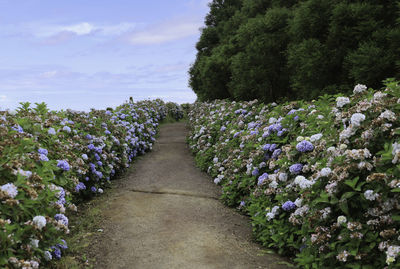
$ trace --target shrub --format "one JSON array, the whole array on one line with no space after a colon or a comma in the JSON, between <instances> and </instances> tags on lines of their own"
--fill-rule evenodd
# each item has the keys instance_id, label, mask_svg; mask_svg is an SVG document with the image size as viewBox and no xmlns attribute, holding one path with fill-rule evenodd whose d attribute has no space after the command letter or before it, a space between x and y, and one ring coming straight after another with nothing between
<instances>
[{"instance_id":1,"label":"shrub","mask_svg":"<svg viewBox=\"0 0 400 269\"><path fill-rule=\"evenodd\" d=\"M399 268L400 239L399 235L400 213L399 193L400 189L400 141L400 87L397 81L385 80L386 88L380 91L375 91L363 85L356 85L351 96L324 95L310 102L296 101L279 104L261 104L256 100L249 102L234 102L219 100L208 103L195 103L189 115L191 133L188 140L199 164L214 178L214 182L222 186L223 192L222 198L225 203L238 208L251 216L254 234L264 246L277 249L279 253L293 256L298 265L304 268Z\"/></svg>"},{"instance_id":2,"label":"shrub","mask_svg":"<svg viewBox=\"0 0 400 269\"><path fill-rule=\"evenodd\" d=\"M92 110L88 113L70 110L62 111L49 111L44 103L38 104L32 109L29 103L23 103L16 112L0 111L0 240L0 268L36 268L53 259L59 259L67 245L62 237L69 233L68 224L68 212L76 210L75 203L102 193L115 175L124 171L137 155L141 155L152 148L159 122L170 112L161 100L154 101L128 102L114 109L100 110Z\"/></svg>"}]
</instances>

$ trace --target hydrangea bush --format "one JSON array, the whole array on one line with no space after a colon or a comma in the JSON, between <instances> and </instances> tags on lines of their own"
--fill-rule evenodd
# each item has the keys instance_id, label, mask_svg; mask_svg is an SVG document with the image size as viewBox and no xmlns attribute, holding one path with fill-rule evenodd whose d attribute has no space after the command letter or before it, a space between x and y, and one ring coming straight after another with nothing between
<instances>
[{"instance_id":1,"label":"hydrangea bush","mask_svg":"<svg viewBox=\"0 0 400 269\"><path fill-rule=\"evenodd\" d=\"M400 262L400 157L400 87L396 81L388 79L386 83L386 88L380 91L369 89L364 85L356 85L352 96L326 95L310 102L300 101L278 104L264 104L254 101L246 102L214 101L210 103L195 103L189 115L191 130L188 140L199 167L208 172L223 189L222 199L228 205L237 207L250 215L255 236L264 246L277 249L279 253L292 256L301 268L400 268Z\"/></svg>"},{"instance_id":2,"label":"hydrangea bush","mask_svg":"<svg viewBox=\"0 0 400 269\"><path fill-rule=\"evenodd\" d=\"M29 103L24 103L16 112L0 111L0 268L36 268L50 260L60 258L67 245L62 237L69 233L68 224L68 212L77 210L75 204L82 200L102 193L114 176L128 168L134 158L152 149L159 121L169 114L174 115L177 109L170 112L162 100L125 103L114 110L92 110L88 113L69 110L65 111L49 111L44 103L38 104L32 109Z\"/></svg>"}]
</instances>

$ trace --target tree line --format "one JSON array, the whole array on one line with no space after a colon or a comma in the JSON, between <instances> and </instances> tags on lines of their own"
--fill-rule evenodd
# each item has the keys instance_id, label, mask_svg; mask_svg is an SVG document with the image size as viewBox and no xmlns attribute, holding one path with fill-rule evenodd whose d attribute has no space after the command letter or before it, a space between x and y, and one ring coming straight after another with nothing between
<instances>
[{"instance_id":1,"label":"tree line","mask_svg":"<svg viewBox=\"0 0 400 269\"><path fill-rule=\"evenodd\" d=\"M205 19L205 26L201 30L201 36L196 45L197 56L189 71L189 85L197 95L200 101L229 98L235 100L251 100L256 98L265 102L269 102L285 99L311 99L326 93L331 94L350 91L358 82L373 88L382 88L382 80L389 77L400 79L400 1L378 0L368 0L362 1L344 0L214 0L209 3L210 10Z\"/></svg>"}]
</instances>

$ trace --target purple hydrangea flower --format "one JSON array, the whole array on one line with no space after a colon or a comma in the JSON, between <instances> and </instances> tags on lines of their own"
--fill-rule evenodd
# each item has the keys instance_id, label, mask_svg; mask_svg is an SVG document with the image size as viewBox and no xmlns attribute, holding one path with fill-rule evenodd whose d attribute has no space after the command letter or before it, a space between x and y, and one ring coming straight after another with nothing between
<instances>
[{"instance_id":1,"label":"purple hydrangea flower","mask_svg":"<svg viewBox=\"0 0 400 269\"><path fill-rule=\"evenodd\" d=\"M61 214L56 214L54 217L57 221L62 223L63 225L68 226L68 219L65 215Z\"/></svg>"},{"instance_id":2,"label":"purple hydrangea flower","mask_svg":"<svg viewBox=\"0 0 400 269\"><path fill-rule=\"evenodd\" d=\"M107 135L111 134L112 133L108 130L106 130L105 133Z\"/></svg>"},{"instance_id":3,"label":"purple hydrangea flower","mask_svg":"<svg viewBox=\"0 0 400 269\"><path fill-rule=\"evenodd\" d=\"M267 144L263 146L263 150L265 151L269 151L269 150L271 146L270 144Z\"/></svg>"},{"instance_id":4,"label":"purple hydrangea flower","mask_svg":"<svg viewBox=\"0 0 400 269\"><path fill-rule=\"evenodd\" d=\"M96 160L99 161L101 158L96 152L94 155Z\"/></svg>"},{"instance_id":5,"label":"purple hydrangea flower","mask_svg":"<svg viewBox=\"0 0 400 269\"><path fill-rule=\"evenodd\" d=\"M314 148L313 144L310 142L306 140L304 140L300 142L296 145L296 149L301 152L305 152L312 151Z\"/></svg>"},{"instance_id":6,"label":"purple hydrangea flower","mask_svg":"<svg viewBox=\"0 0 400 269\"><path fill-rule=\"evenodd\" d=\"M289 170L291 174L298 174L302 171L303 167L303 165L299 163L295 164L294 164L289 167Z\"/></svg>"},{"instance_id":7,"label":"purple hydrangea flower","mask_svg":"<svg viewBox=\"0 0 400 269\"><path fill-rule=\"evenodd\" d=\"M92 144L89 144L88 147L89 150L94 150L95 148L96 147Z\"/></svg>"},{"instance_id":8,"label":"purple hydrangea flower","mask_svg":"<svg viewBox=\"0 0 400 269\"><path fill-rule=\"evenodd\" d=\"M282 150L281 149L278 149L274 150L274 151L271 157L271 158L276 159L277 159L280 154L282 153Z\"/></svg>"},{"instance_id":9,"label":"purple hydrangea flower","mask_svg":"<svg viewBox=\"0 0 400 269\"><path fill-rule=\"evenodd\" d=\"M277 148L277 144L272 144L269 149L270 152L272 152Z\"/></svg>"},{"instance_id":10,"label":"purple hydrangea flower","mask_svg":"<svg viewBox=\"0 0 400 269\"><path fill-rule=\"evenodd\" d=\"M19 133L24 133L24 132L23 128L19 125L16 125L11 128Z\"/></svg>"},{"instance_id":11,"label":"purple hydrangea flower","mask_svg":"<svg viewBox=\"0 0 400 269\"><path fill-rule=\"evenodd\" d=\"M92 186L91 189L92 192L97 192L97 188L94 186Z\"/></svg>"},{"instance_id":12,"label":"purple hydrangea flower","mask_svg":"<svg viewBox=\"0 0 400 269\"><path fill-rule=\"evenodd\" d=\"M91 140L92 138L93 137L89 134L88 133L85 137L86 139Z\"/></svg>"},{"instance_id":13,"label":"purple hydrangea flower","mask_svg":"<svg viewBox=\"0 0 400 269\"><path fill-rule=\"evenodd\" d=\"M86 185L84 183L80 182L76 185L75 190L77 192L79 192L81 190L85 190L86 189Z\"/></svg>"},{"instance_id":14,"label":"purple hydrangea flower","mask_svg":"<svg viewBox=\"0 0 400 269\"><path fill-rule=\"evenodd\" d=\"M295 121L298 121L299 120L299 116L297 114L294 118Z\"/></svg>"},{"instance_id":15,"label":"purple hydrangea flower","mask_svg":"<svg viewBox=\"0 0 400 269\"><path fill-rule=\"evenodd\" d=\"M253 176L257 176L259 174L259 170L260 169L256 168L252 171L252 174Z\"/></svg>"},{"instance_id":16,"label":"purple hydrangea flower","mask_svg":"<svg viewBox=\"0 0 400 269\"><path fill-rule=\"evenodd\" d=\"M258 179L258 181L257 185L260 186L267 178L268 180L268 175L267 173L263 173Z\"/></svg>"},{"instance_id":17,"label":"purple hydrangea flower","mask_svg":"<svg viewBox=\"0 0 400 269\"><path fill-rule=\"evenodd\" d=\"M58 167L64 170L65 171L69 171L70 169L70 167L67 161L63 160L58 160L57 167Z\"/></svg>"},{"instance_id":18,"label":"purple hydrangea flower","mask_svg":"<svg viewBox=\"0 0 400 269\"><path fill-rule=\"evenodd\" d=\"M48 154L48 150L47 149L39 148L38 151L39 154L42 154L47 156Z\"/></svg>"},{"instance_id":19,"label":"purple hydrangea flower","mask_svg":"<svg viewBox=\"0 0 400 269\"><path fill-rule=\"evenodd\" d=\"M103 174L101 173L103 172L97 171L95 172L99 179L100 177L100 179L103 178Z\"/></svg>"},{"instance_id":20,"label":"purple hydrangea flower","mask_svg":"<svg viewBox=\"0 0 400 269\"><path fill-rule=\"evenodd\" d=\"M60 248L59 248L56 246L52 246L51 248L53 257L55 257L57 259L61 259L61 252Z\"/></svg>"},{"instance_id":21,"label":"purple hydrangea flower","mask_svg":"<svg viewBox=\"0 0 400 269\"><path fill-rule=\"evenodd\" d=\"M57 244L56 246L61 249L67 249L68 247L66 241L63 239L61 239L61 243Z\"/></svg>"},{"instance_id":22,"label":"purple hydrangea flower","mask_svg":"<svg viewBox=\"0 0 400 269\"><path fill-rule=\"evenodd\" d=\"M44 154L39 154L39 157L40 161L49 161L49 158Z\"/></svg>"},{"instance_id":23,"label":"purple hydrangea flower","mask_svg":"<svg viewBox=\"0 0 400 269\"><path fill-rule=\"evenodd\" d=\"M282 205L282 209L285 211L290 211L296 208L296 207L295 203L289 200L287 201Z\"/></svg>"},{"instance_id":24,"label":"purple hydrangea flower","mask_svg":"<svg viewBox=\"0 0 400 269\"><path fill-rule=\"evenodd\" d=\"M220 129L221 132L224 132L226 129L225 125L224 127L223 125Z\"/></svg>"},{"instance_id":25,"label":"purple hydrangea flower","mask_svg":"<svg viewBox=\"0 0 400 269\"><path fill-rule=\"evenodd\" d=\"M98 166L102 166L104 164L100 161L98 161L97 164Z\"/></svg>"}]
</instances>

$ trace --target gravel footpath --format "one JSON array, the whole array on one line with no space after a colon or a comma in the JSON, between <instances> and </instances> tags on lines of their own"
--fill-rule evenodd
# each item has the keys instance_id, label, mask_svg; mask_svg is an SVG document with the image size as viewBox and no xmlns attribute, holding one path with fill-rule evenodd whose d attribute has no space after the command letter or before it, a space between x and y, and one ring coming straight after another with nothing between
<instances>
[{"instance_id":1,"label":"gravel footpath","mask_svg":"<svg viewBox=\"0 0 400 269\"><path fill-rule=\"evenodd\" d=\"M102 226L103 231L92 244L91 249L95 259L94 268L136 268L140 269L177 268L205 269L222 268L241 268L245 269L258 268L267 268L272 269L287 268L285 259L273 254L268 254L252 241L251 232L251 225L248 218L223 205L218 199L220 195L220 188L212 183L210 178L195 167L194 160L185 142L187 130L184 122L161 125L160 135L152 150L133 164L134 169L124 177L114 182L114 186L104 206Z\"/></svg>"}]
</instances>

